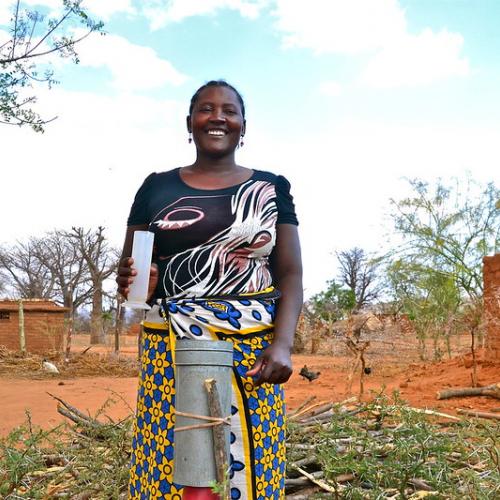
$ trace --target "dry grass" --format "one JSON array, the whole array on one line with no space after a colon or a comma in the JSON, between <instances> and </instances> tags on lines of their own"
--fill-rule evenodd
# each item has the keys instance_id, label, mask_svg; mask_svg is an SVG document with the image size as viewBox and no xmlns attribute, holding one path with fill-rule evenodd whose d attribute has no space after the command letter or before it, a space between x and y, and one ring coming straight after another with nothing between
<instances>
[{"instance_id":1,"label":"dry grass","mask_svg":"<svg viewBox=\"0 0 500 500\"><path fill-rule=\"evenodd\" d=\"M56 378L67 378L93 376L132 377L138 376L139 364L135 357L110 353L101 353L83 352L73 354L66 363L58 352L49 352L44 355L30 353L24 356L20 352L12 351L0 345L0 376L30 379L49 379L55 376L42 368L42 359L47 359L56 365L60 372Z\"/></svg>"}]
</instances>

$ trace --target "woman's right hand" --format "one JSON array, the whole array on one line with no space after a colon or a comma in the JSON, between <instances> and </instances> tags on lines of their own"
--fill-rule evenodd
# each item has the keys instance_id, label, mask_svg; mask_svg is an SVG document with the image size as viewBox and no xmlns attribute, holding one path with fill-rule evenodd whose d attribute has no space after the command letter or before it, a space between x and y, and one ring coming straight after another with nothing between
<instances>
[{"instance_id":1,"label":"woman's right hand","mask_svg":"<svg viewBox=\"0 0 500 500\"><path fill-rule=\"evenodd\" d=\"M129 257L121 259L118 266L116 281L118 285L118 291L126 300L129 292L129 287L133 282L137 272L133 267L133 258ZM148 291L148 300L153 294L158 282L158 266L153 263L150 269L150 273Z\"/></svg>"}]
</instances>

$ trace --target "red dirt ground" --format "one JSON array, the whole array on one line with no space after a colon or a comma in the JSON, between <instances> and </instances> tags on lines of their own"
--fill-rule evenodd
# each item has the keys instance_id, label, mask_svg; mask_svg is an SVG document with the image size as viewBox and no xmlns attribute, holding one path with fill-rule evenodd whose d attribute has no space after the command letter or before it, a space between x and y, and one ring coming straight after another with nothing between
<instances>
[{"instance_id":1,"label":"red dirt ground","mask_svg":"<svg viewBox=\"0 0 500 500\"><path fill-rule=\"evenodd\" d=\"M32 380L0 377L0 436L5 435L13 428L26 420L25 412L29 408L33 423L48 429L65 419L57 413L57 402L46 393L53 394L82 410L87 410L92 416L110 398L117 402L106 407L105 413L115 420L128 415L135 404L137 378L84 377L69 379ZM455 414L457 408L471 408L488 411L500 408L500 400L484 397L460 398L438 401L435 394L438 390L453 387L471 386L471 370L468 356L459 356L450 360L437 363L411 364L403 369L379 362L372 366L372 374L365 376L365 398L382 391L390 396L395 389L412 406L423 408L434 408L444 412ZM295 371L286 387L286 397L289 409L295 408L313 394L317 400L340 401L350 396L346 391L347 368L348 359L329 356L293 355ZM500 363L479 361L478 379L480 386L500 382ZM321 374L317 380L310 382L297 375L304 363L310 370L319 370ZM357 394L359 377L354 377L353 394Z\"/></svg>"}]
</instances>

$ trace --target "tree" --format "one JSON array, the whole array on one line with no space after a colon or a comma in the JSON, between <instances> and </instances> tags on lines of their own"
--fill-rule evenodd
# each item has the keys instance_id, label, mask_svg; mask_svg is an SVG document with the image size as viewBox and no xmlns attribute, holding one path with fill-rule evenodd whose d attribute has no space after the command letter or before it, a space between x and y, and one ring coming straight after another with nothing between
<instances>
[{"instance_id":1,"label":"tree","mask_svg":"<svg viewBox=\"0 0 500 500\"><path fill-rule=\"evenodd\" d=\"M362 248L354 247L354 248L335 253L339 262L339 276L340 282L347 286L354 295L356 303L354 309L358 311L367 305L378 299L381 293L381 286L377 279L377 270L379 266L379 259L369 259Z\"/></svg>"},{"instance_id":2,"label":"tree","mask_svg":"<svg viewBox=\"0 0 500 500\"><path fill-rule=\"evenodd\" d=\"M449 335L461 323L464 309L472 307L476 311L481 302L483 286L482 273L482 257L496 253L500 248L500 191L491 183L482 187L468 179L464 183L456 180L454 185L446 185L440 180L434 187L420 180L409 181L413 191L413 196L397 201L392 199L393 210L392 216L396 231L403 239L403 244L395 251L388 269L388 276L394 298L402 307L412 321L424 347L426 335L430 332L434 337L436 352L436 337L444 334L449 349Z\"/></svg>"},{"instance_id":3,"label":"tree","mask_svg":"<svg viewBox=\"0 0 500 500\"><path fill-rule=\"evenodd\" d=\"M314 314L329 322L333 322L344 318L356 307L356 299L354 293L350 290L344 288L333 280L327 282L327 289L313 296L310 301Z\"/></svg>"},{"instance_id":4,"label":"tree","mask_svg":"<svg viewBox=\"0 0 500 500\"><path fill-rule=\"evenodd\" d=\"M24 90L31 87L36 83L47 84L49 88L58 82L54 79L53 70L38 65L48 64L47 56L54 53L64 58L71 58L76 64L80 61L74 47L92 33L97 32L103 33L103 22L92 20L81 6L82 0L62 0L62 13L55 19L46 18L38 11L21 10L20 0L17 0L14 5L10 30L11 37L0 46L0 123L22 126L27 125L37 132L43 132L44 125L54 119L43 119L30 107L37 102L35 95L26 95ZM69 32L79 25L84 27L83 34L76 36Z\"/></svg>"},{"instance_id":5,"label":"tree","mask_svg":"<svg viewBox=\"0 0 500 500\"><path fill-rule=\"evenodd\" d=\"M414 263L409 263L402 260L396 260L388 267L387 278L395 301L399 304L399 309L407 315L415 330L419 343L419 354L422 360L426 358L426 339L430 336L434 343L434 355L435 359L441 358L442 354L439 344L440 338L444 338L449 357L451 354L451 346L450 341L452 333L457 327L456 316L462 301L458 290L453 279L448 275L437 272L431 268L422 267Z\"/></svg>"},{"instance_id":6,"label":"tree","mask_svg":"<svg viewBox=\"0 0 500 500\"><path fill-rule=\"evenodd\" d=\"M37 298L53 299L57 295L56 286L56 280L44 263L43 259L40 258L40 239L32 237L25 243L19 242L12 246L0 248L0 271L2 279L15 297L28 299Z\"/></svg>"},{"instance_id":7,"label":"tree","mask_svg":"<svg viewBox=\"0 0 500 500\"><path fill-rule=\"evenodd\" d=\"M500 198L500 191L491 182L484 187L479 186L468 179L461 188L462 183L456 179L456 186L447 186L439 181L433 189L428 183L418 180L409 181L415 196L398 201L391 200L394 211L391 215L393 220L396 232L403 237L403 245L397 250L397 258L413 264L418 268L448 276L452 279L460 293L474 299L482 296L482 258L487 255L497 253L500 248L500 211L498 205Z\"/></svg>"},{"instance_id":8,"label":"tree","mask_svg":"<svg viewBox=\"0 0 500 500\"><path fill-rule=\"evenodd\" d=\"M105 293L103 287L104 281L113 274L116 270L118 260L116 251L110 250L104 236L104 227L99 226L97 230L86 230L80 227L73 227L71 232L66 233L68 238L76 245L82 258L85 262L91 286L91 298L92 302L91 321L91 344L100 343L104 342L105 332L103 326L103 299Z\"/></svg>"},{"instance_id":9,"label":"tree","mask_svg":"<svg viewBox=\"0 0 500 500\"><path fill-rule=\"evenodd\" d=\"M106 279L115 271L119 253L114 249L109 248L104 235L104 228L100 227L96 230L74 228L70 231L56 230L47 233L42 237L30 237L26 243L18 243L13 246L0 249L0 277L4 279L16 297L27 298L45 298L50 299L68 308L71 322L78 308L90 302L92 306L91 315L91 343L103 342L103 299L107 296L103 286ZM115 299L114 293L110 298Z\"/></svg>"}]
</instances>

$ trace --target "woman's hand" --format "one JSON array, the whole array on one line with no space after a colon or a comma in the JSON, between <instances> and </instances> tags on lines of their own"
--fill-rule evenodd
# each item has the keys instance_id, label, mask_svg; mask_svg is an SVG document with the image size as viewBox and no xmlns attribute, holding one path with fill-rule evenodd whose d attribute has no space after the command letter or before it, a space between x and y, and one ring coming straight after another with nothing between
<instances>
[{"instance_id":1,"label":"woman's hand","mask_svg":"<svg viewBox=\"0 0 500 500\"><path fill-rule=\"evenodd\" d=\"M292 373L292 365L290 349L288 346L276 339L275 341L262 352L257 358L253 366L246 374L247 376L256 377L254 381L254 386L259 386L264 383L280 384L288 381Z\"/></svg>"},{"instance_id":2,"label":"woman's hand","mask_svg":"<svg viewBox=\"0 0 500 500\"><path fill-rule=\"evenodd\" d=\"M117 273L116 281L118 285L118 292L126 299L128 298L129 288L138 272L133 267L133 258L129 257L126 257L120 260ZM158 282L158 266L153 263L150 269L150 273L148 289L148 301L153 294Z\"/></svg>"}]
</instances>

